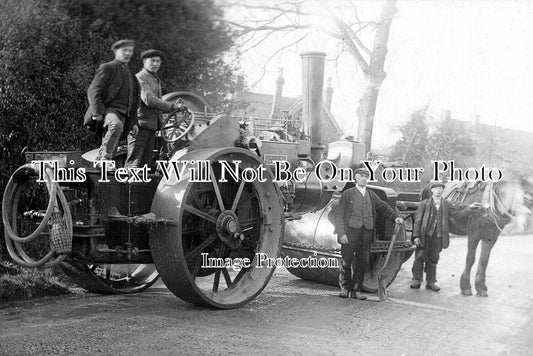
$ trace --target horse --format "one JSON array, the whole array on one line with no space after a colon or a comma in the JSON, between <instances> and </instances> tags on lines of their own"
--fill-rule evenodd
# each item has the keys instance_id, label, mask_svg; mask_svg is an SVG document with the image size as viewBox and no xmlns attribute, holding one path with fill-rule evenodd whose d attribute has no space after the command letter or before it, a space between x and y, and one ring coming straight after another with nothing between
<instances>
[{"instance_id":1,"label":"horse","mask_svg":"<svg viewBox=\"0 0 533 356\"><path fill-rule=\"evenodd\" d=\"M481 243L481 248L475 280L475 288L478 296L487 297L486 273L491 251L504 227L512 220L516 221L522 231L527 223L533 201L531 192L533 192L532 185L526 181L511 181L503 180L496 182L460 182L454 181L446 183L442 197L458 204L482 203L483 208L475 211L462 219L450 218L450 232L457 235L468 235L468 247L465 266L460 279L460 285L461 293L466 296L472 296L470 277L472 268L475 262L477 246ZM431 193L427 186L422 193L422 199L428 198Z\"/></svg>"}]
</instances>

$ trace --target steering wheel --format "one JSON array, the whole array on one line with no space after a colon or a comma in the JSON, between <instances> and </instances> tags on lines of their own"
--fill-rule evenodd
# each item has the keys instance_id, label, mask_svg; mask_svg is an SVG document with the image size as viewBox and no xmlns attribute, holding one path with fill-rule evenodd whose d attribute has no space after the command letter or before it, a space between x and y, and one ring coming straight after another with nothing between
<instances>
[{"instance_id":1,"label":"steering wheel","mask_svg":"<svg viewBox=\"0 0 533 356\"><path fill-rule=\"evenodd\" d=\"M190 109L182 110L184 109L179 109L169 113L164 119L162 123L161 134L164 141L168 143L173 143L183 138L193 127L195 119L194 113Z\"/></svg>"}]
</instances>

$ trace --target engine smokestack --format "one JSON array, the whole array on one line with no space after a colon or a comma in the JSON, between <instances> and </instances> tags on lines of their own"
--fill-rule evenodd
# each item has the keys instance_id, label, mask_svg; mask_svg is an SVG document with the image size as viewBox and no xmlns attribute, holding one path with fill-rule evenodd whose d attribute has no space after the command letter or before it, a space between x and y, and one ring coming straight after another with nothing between
<instances>
[{"instance_id":1,"label":"engine smokestack","mask_svg":"<svg viewBox=\"0 0 533 356\"><path fill-rule=\"evenodd\" d=\"M311 157L315 163L321 161L322 152L325 147L321 141L321 126L322 104L322 99L324 75L324 66L326 53L322 52L305 52L301 54L302 62L302 110L304 130L305 134L311 137Z\"/></svg>"}]
</instances>

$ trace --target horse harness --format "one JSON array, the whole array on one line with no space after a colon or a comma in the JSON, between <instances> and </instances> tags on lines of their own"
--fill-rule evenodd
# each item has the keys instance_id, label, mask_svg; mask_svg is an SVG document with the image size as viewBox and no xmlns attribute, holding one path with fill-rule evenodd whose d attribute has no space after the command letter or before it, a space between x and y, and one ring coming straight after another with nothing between
<instances>
[{"instance_id":1,"label":"horse harness","mask_svg":"<svg viewBox=\"0 0 533 356\"><path fill-rule=\"evenodd\" d=\"M503 202L499 196L495 193L494 189L494 185L493 181L488 183L489 195L489 208L493 219L496 226L501 232L503 228L513 217L508 211L504 211L503 214L499 212L495 209L495 200L502 206L504 206ZM503 224L501 228L498 222L499 220Z\"/></svg>"},{"instance_id":2,"label":"horse harness","mask_svg":"<svg viewBox=\"0 0 533 356\"><path fill-rule=\"evenodd\" d=\"M481 193L481 203L484 204L483 215L487 220L492 220L500 232L502 231L504 226L510 221L513 216L508 211L500 212L496 209L496 203L499 203L503 207L504 205L500 197L496 194L493 182L469 182L467 181L453 188L445 197L454 203L463 204L467 196Z\"/></svg>"}]
</instances>

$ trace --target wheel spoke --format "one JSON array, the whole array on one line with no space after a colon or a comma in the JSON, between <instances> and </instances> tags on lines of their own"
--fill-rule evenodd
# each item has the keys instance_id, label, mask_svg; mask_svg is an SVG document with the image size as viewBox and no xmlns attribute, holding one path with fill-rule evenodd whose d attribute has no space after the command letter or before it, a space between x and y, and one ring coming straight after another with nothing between
<instances>
[{"instance_id":1,"label":"wheel spoke","mask_svg":"<svg viewBox=\"0 0 533 356\"><path fill-rule=\"evenodd\" d=\"M195 208L190 205L186 204L184 204L183 209L185 209L185 210L214 224L215 222L216 224L216 218L208 214L207 213Z\"/></svg>"},{"instance_id":2,"label":"wheel spoke","mask_svg":"<svg viewBox=\"0 0 533 356\"><path fill-rule=\"evenodd\" d=\"M218 269L215 273L214 277L214 281L212 291L217 293L219 285L220 281L220 275L222 270L220 269Z\"/></svg>"},{"instance_id":3,"label":"wheel spoke","mask_svg":"<svg viewBox=\"0 0 533 356\"><path fill-rule=\"evenodd\" d=\"M223 245L221 246L219 256L216 257L218 257L225 258L226 256L225 257L226 251L226 246L225 244L221 244ZM215 253L217 256L216 252Z\"/></svg>"},{"instance_id":4,"label":"wheel spoke","mask_svg":"<svg viewBox=\"0 0 533 356\"><path fill-rule=\"evenodd\" d=\"M213 292L217 292L219 287L220 281L220 275L223 269L225 270L224 266L223 268L219 269L215 272L213 287ZM226 250L226 245L222 244L219 254L215 251L214 252L215 257L225 258Z\"/></svg>"},{"instance_id":5,"label":"wheel spoke","mask_svg":"<svg viewBox=\"0 0 533 356\"><path fill-rule=\"evenodd\" d=\"M183 229L182 232L183 235L189 235L187 234L197 233L198 231L198 229L196 228L186 228L188 229Z\"/></svg>"},{"instance_id":6,"label":"wheel spoke","mask_svg":"<svg viewBox=\"0 0 533 356\"><path fill-rule=\"evenodd\" d=\"M187 260L196 255L198 255L209 245L217 239L217 234L213 234L210 236L199 245L197 247L190 251L185 255L185 259Z\"/></svg>"},{"instance_id":7,"label":"wheel spoke","mask_svg":"<svg viewBox=\"0 0 533 356\"><path fill-rule=\"evenodd\" d=\"M231 210L233 212L235 212L235 210L238 204L244 188L245 182L243 179L240 183L239 187L232 205Z\"/></svg>"},{"instance_id":8,"label":"wheel spoke","mask_svg":"<svg viewBox=\"0 0 533 356\"><path fill-rule=\"evenodd\" d=\"M200 269L201 264L201 260L202 260L200 255L198 255L196 260L194 268L192 274L193 279L196 279L196 277Z\"/></svg>"},{"instance_id":9,"label":"wheel spoke","mask_svg":"<svg viewBox=\"0 0 533 356\"><path fill-rule=\"evenodd\" d=\"M225 267L221 269L227 285L229 288L232 284L231 278L226 268Z\"/></svg>"},{"instance_id":10,"label":"wheel spoke","mask_svg":"<svg viewBox=\"0 0 533 356\"><path fill-rule=\"evenodd\" d=\"M238 203L240 205L251 199L256 196L256 195L254 191L252 191L247 194L241 197L241 198Z\"/></svg>"},{"instance_id":11,"label":"wheel spoke","mask_svg":"<svg viewBox=\"0 0 533 356\"><path fill-rule=\"evenodd\" d=\"M200 199L196 193L192 188L190 191L190 193L193 198L194 202L195 202L198 209L203 209L204 207L201 202Z\"/></svg>"},{"instance_id":12,"label":"wheel spoke","mask_svg":"<svg viewBox=\"0 0 533 356\"><path fill-rule=\"evenodd\" d=\"M243 230L253 226L259 223L262 223L263 221L263 217L259 216L257 217L255 217L247 219L240 220L240 225Z\"/></svg>"},{"instance_id":13,"label":"wheel spoke","mask_svg":"<svg viewBox=\"0 0 533 356\"><path fill-rule=\"evenodd\" d=\"M257 247L258 241L249 239L245 239L241 242L253 248L254 250Z\"/></svg>"},{"instance_id":14,"label":"wheel spoke","mask_svg":"<svg viewBox=\"0 0 533 356\"><path fill-rule=\"evenodd\" d=\"M235 284L239 282L247 271L250 269L248 268L242 268L237 275L233 282L233 284Z\"/></svg>"},{"instance_id":15,"label":"wheel spoke","mask_svg":"<svg viewBox=\"0 0 533 356\"><path fill-rule=\"evenodd\" d=\"M239 257L244 259L246 257L245 254L244 250L243 250L242 246L239 245L237 248L239 255Z\"/></svg>"},{"instance_id":16,"label":"wheel spoke","mask_svg":"<svg viewBox=\"0 0 533 356\"><path fill-rule=\"evenodd\" d=\"M218 184L216 178L215 174L213 169L211 169L210 172L212 182L216 196L219 205L219 209L222 211L226 210L225 209L224 205Z\"/></svg>"}]
</instances>

